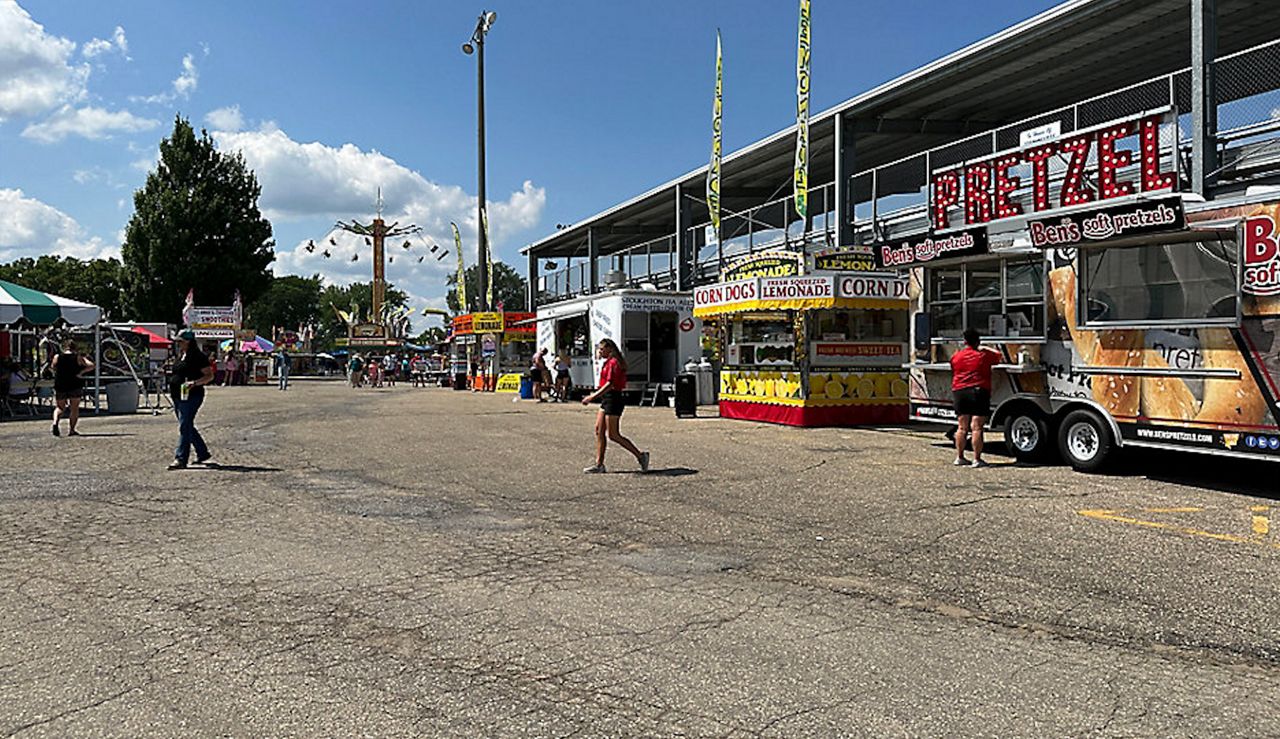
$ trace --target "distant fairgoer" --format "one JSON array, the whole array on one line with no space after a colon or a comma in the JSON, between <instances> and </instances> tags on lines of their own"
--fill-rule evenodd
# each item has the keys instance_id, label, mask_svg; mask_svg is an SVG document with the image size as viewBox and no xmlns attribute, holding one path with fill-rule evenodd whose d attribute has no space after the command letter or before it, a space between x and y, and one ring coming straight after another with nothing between
<instances>
[{"instance_id":1,"label":"distant fairgoer","mask_svg":"<svg viewBox=\"0 0 1280 739\"><path fill-rule=\"evenodd\" d=\"M608 441L612 440L634 455L639 463L641 471L649 471L650 452L642 452L626 437L620 433L619 424L624 407L622 394L626 387L626 364L616 344L611 339L602 339L598 346L596 355L604 361L597 390L584 398L582 402L585 406L598 399L602 403L597 415L595 428L596 440L596 464L583 469L584 473L605 473L605 457Z\"/></svg>"},{"instance_id":2,"label":"distant fairgoer","mask_svg":"<svg viewBox=\"0 0 1280 739\"><path fill-rule=\"evenodd\" d=\"M566 351L562 350L558 353L555 363L555 396L560 403L568 402L572 382L570 371L571 364L569 356Z\"/></svg>"},{"instance_id":3,"label":"distant fairgoer","mask_svg":"<svg viewBox=\"0 0 1280 739\"><path fill-rule=\"evenodd\" d=\"M971 467L986 467L986 462L981 459L984 442L983 436L985 423L991 414L992 367L1000 361L1000 352L979 345L979 333L973 329L966 329L963 335L966 346L951 357L953 399L957 422L957 431L955 437L956 457L953 463L958 466L971 465L964 457L967 435L971 433L974 457Z\"/></svg>"},{"instance_id":4,"label":"distant fairgoer","mask_svg":"<svg viewBox=\"0 0 1280 739\"><path fill-rule=\"evenodd\" d=\"M54 374L54 386L56 407L54 411L51 432L54 436L60 436L59 421L64 414L69 415L69 435L78 436L77 425L84 384L83 374L94 368L94 363L79 352L73 339L68 338L63 343L62 352L52 358Z\"/></svg>"},{"instance_id":5,"label":"distant fairgoer","mask_svg":"<svg viewBox=\"0 0 1280 739\"><path fill-rule=\"evenodd\" d=\"M532 361L529 373L532 386L533 398L538 402L547 402L543 395L545 387L545 382L547 371L545 356L548 350L544 347L536 353Z\"/></svg>"},{"instance_id":6,"label":"distant fairgoer","mask_svg":"<svg viewBox=\"0 0 1280 739\"><path fill-rule=\"evenodd\" d=\"M362 386L363 382L364 363L359 354L352 354L349 363L349 379L352 388L358 388Z\"/></svg>"},{"instance_id":7,"label":"distant fairgoer","mask_svg":"<svg viewBox=\"0 0 1280 739\"><path fill-rule=\"evenodd\" d=\"M239 364L234 351L228 351L223 360L223 378L222 385L225 386L237 384L237 375L239 368Z\"/></svg>"},{"instance_id":8,"label":"distant fairgoer","mask_svg":"<svg viewBox=\"0 0 1280 739\"><path fill-rule=\"evenodd\" d=\"M283 391L288 389L289 385L289 378L291 367L291 358L287 351L282 348L277 355L278 389Z\"/></svg>"}]
</instances>

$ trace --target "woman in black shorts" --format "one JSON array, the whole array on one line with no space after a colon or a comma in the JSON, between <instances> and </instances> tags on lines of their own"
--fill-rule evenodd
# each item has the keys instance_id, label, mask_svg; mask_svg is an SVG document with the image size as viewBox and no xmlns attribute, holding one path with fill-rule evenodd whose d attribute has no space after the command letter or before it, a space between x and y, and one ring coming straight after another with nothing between
<instances>
[{"instance_id":1,"label":"woman in black shorts","mask_svg":"<svg viewBox=\"0 0 1280 739\"><path fill-rule=\"evenodd\" d=\"M584 398L581 403L587 405L598 399L601 405L596 421L596 461L594 465L583 469L584 473L602 473L606 471L604 462L608 441L612 440L634 455L643 471L649 471L649 452L642 452L626 437L620 433L619 424L624 407L622 394L626 386L626 364L616 344L611 339L603 339L598 346L597 356L604 361L597 390Z\"/></svg>"},{"instance_id":2,"label":"woman in black shorts","mask_svg":"<svg viewBox=\"0 0 1280 739\"><path fill-rule=\"evenodd\" d=\"M68 337L63 343L63 350L52 361L56 407L53 415L51 433L55 436L60 436L59 422L63 415L69 415L69 436L79 436L77 429L79 411L84 385L83 374L94 367L94 363L78 351L74 341Z\"/></svg>"}]
</instances>

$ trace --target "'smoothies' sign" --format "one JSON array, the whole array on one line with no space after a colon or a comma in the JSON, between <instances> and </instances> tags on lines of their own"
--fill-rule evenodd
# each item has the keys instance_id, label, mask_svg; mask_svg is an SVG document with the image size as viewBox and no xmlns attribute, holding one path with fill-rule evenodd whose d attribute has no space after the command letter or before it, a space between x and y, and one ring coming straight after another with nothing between
<instances>
[{"instance_id":1,"label":"'smoothies' sign","mask_svg":"<svg viewBox=\"0 0 1280 739\"><path fill-rule=\"evenodd\" d=\"M1010 150L933 172L930 185L931 227L936 231L985 224L1022 216L1142 194L1175 191L1176 174L1165 170L1161 157L1161 128L1174 122L1169 111L1119 121L1072 133L1059 139ZM1050 177L1049 162L1058 157L1067 163L1060 177ZM1030 203L1028 213L1022 201Z\"/></svg>"}]
</instances>

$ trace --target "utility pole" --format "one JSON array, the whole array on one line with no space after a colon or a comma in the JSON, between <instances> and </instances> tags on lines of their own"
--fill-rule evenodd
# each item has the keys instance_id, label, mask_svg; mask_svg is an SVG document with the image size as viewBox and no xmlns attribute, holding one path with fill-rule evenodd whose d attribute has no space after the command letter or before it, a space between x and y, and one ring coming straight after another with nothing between
<instances>
[{"instance_id":1,"label":"utility pole","mask_svg":"<svg viewBox=\"0 0 1280 739\"><path fill-rule=\"evenodd\" d=\"M493 307L489 302L489 259L488 227L486 210L485 97L484 46L487 33L496 21L497 13L492 11L482 11L471 39L462 46L463 52L470 55L474 52L477 58L477 114L478 136L477 148L478 160L478 211L477 215L478 249L477 261L479 278L479 303L484 311L490 311Z\"/></svg>"}]
</instances>

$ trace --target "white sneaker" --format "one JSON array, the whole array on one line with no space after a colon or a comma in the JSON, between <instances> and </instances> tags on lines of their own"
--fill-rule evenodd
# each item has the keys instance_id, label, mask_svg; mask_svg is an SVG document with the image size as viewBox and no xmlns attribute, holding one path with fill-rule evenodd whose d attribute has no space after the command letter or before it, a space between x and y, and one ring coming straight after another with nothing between
<instances>
[{"instance_id":1,"label":"white sneaker","mask_svg":"<svg viewBox=\"0 0 1280 739\"><path fill-rule=\"evenodd\" d=\"M968 460L962 457L957 457L953 462L953 466L970 466L971 464Z\"/></svg>"},{"instance_id":2,"label":"white sneaker","mask_svg":"<svg viewBox=\"0 0 1280 739\"><path fill-rule=\"evenodd\" d=\"M973 468L985 468L989 466L987 462L979 459L975 459L970 466Z\"/></svg>"},{"instance_id":3,"label":"white sneaker","mask_svg":"<svg viewBox=\"0 0 1280 739\"><path fill-rule=\"evenodd\" d=\"M583 474L598 474L605 473L606 469L604 465L593 465L583 469Z\"/></svg>"},{"instance_id":4,"label":"white sneaker","mask_svg":"<svg viewBox=\"0 0 1280 739\"><path fill-rule=\"evenodd\" d=\"M649 470L650 462L650 453L646 451L641 453L639 460L640 468L642 472L646 472Z\"/></svg>"}]
</instances>

